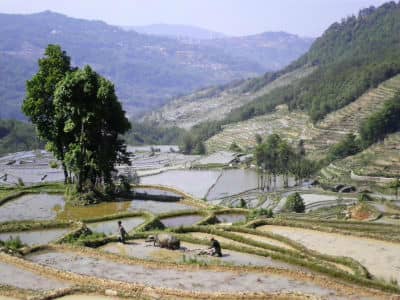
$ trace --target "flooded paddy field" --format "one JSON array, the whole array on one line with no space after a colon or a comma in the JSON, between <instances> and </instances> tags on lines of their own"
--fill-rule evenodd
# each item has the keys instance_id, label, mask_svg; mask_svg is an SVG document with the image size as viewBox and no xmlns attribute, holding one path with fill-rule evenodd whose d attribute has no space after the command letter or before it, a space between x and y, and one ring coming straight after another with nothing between
<instances>
[{"instance_id":1,"label":"flooded paddy field","mask_svg":"<svg viewBox=\"0 0 400 300\"><path fill-rule=\"evenodd\" d=\"M24 195L0 205L0 223L12 221L0 236L2 241L17 237L27 246L14 253L23 257L20 262L5 260L0 265L0 285L10 285L22 291L33 285L39 290L48 291L77 284L83 286L78 295L65 296L59 299L119 299L119 288L115 298L103 296L105 287L114 282L120 288L132 288L136 283L158 291L160 299L170 288L194 297L212 298L213 293L228 293L229 297L240 297L241 293L263 293L260 297L273 294L285 299L293 295L321 299L385 299L387 295L378 279L383 278L387 282L400 279L399 273L400 265L398 244L368 239L358 239L350 235L326 233L313 230L297 236L296 227L286 227L287 235L272 224L255 230L245 226L247 215L256 215L250 208L278 208L283 206L285 197L296 190L303 196L307 213L292 215L304 222L320 217L318 210L328 210L332 207L343 210L356 202L357 194L341 195L306 186L293 187L294 182L290 178L289 189L283 189L283 181L278 177L275 193L259 189L259 176L254 169L223 169L219 164L228 165L236 156L229 152L203 156L186 156L164 148L152 153L146 149L136 148L132 160L143 184L135 189L138 194L182 198L184 201L161 201L144 197L137 199L124 199L85 206L73 206L65 200L63 195L41 193ZM0 159L0 167L28 172L39 166L48 173L43 182L50 176L49 164L53 159L44 152L21 154ZM156 247L143 241L146 237L159 233L158 220L167 227L165 233L181 238L181 249L175 251ZM366 276L355 272L355 266L328 259L326 255L344 256L353 258L367 268L375 278L370 281L377 290L370 292L365 286ZM198 254L209 247L211 236L221 243L223 256L219 258ZM111 242L110 235L118 235L118 219L130 234L126 244ZM71 230L83 225L79 221L83 221L93 233L104 233L106 237L76 230L79 235L58 241ZM390 207L374 201L384 213L379 220L389 223L393 216L389 214L396 210L394 201ZM391 225L368 223L373 234L386 234ZM215 216L220 223L207 225L196 225L208 216ZM273 219L292 218L290 214L283 214L277 209ZM65 225L66 221L71 221L70 228L46 229L46 227ZM90 291L86 278L102 288ZM260 233L261 229L278 234L283 239ZM351 223L352 229L346 229L349 234L364 226ZM53 278L54 274L59 274L60 278L73 278L67 283ZM239 206L244 200L248 209L227 209ZM345 280L349 275L358 276L352 284ZM5 243L1 243L0 250L10 254ZM36 251L28 247L47 244ZM335 222L324 227L340 227ZM214 169L200 169L215 164ZM45 274L35 273L35 266ZM392 285L390 291L400 294ZM329 270L336 272L332 277ZM121 167L121 173L127 170ZM344 222L345 226L352 222Z\"/></svg>"},{"instance_id":2,"label":"flooded paddy field","mask_svg":"<svg viewBox=\"0 0 400 300\"><path fill-rule=\"evenodd\" d=\"M143 177L141 179L141 184L148 184L152 185L157 184L172 187L190 194L195 197L200 198L200 199L205 197L209 189L217 180L221 173L221 171L215 170L208 170L204 171L198 170L171 170L155 175Z\"/></svg>"},{"instance_id":3,"label":"flooded paddy field","mask_svg":"<svg viewBox=\"0 0 400 300\"><path fill-rule=\"evenodd\" d=\"M33 220L51 220L56 218L59 212L63 211L65 205L65 201L63 195L41 194L28 194L15 199L8 202L0 206L0 222L16 221Z\"/></svg>"},{"instance_id":4,"label":"flooded paddy field","mask_svg":"<svg viewBox=\"0 0 400 300\"><path fill-rule=\"evenodd\" d=\"M174 170L166 171L156 175L146 176L141 178L141 183L154 185L158 184L171 187L188 193L197 198L203 198L211 201L239 194L248 191L257 189L259 186L259 176L255 170L247 169L227 169L225 170ZM278 177L276 188L278 190L283 188L283 181L281 177ZM291 179L288 184L293 185L293 181Z\"/></svg>"},{"instance_id":5,"label":"flooded paddy field","mask_svg":"<svg viewBox=\"0 0 400 300\"><path fill-rule=\"evenodd\" d=\"M246 221L246 214L234 213L225 214L225 213L215 215L220 223L230 223L234 224L235 223L242 222Z\"/></svg>"},{"instance_id":6,"label":"flooded paddy field","mask_svg":"<svg viewBox=\"0 0 400 300\"><path fill-rule=\"evenodd\" d=\"M188 215L184 216L181 216L166 218L161 219L161 221L164 225L166 227L175 227L186 226L190 226L194 225L202 220L205 217L198 215Z\"/></svg>"},{"instance_id":7,"label":"flooded paddy field","mask_svg":"<svg viewBox=\"0 0 400 300\"><path fill-rule=\"evenodd\" d=\"M34 230L28 231L12 232L0 233L0 240L5 241L13 239L19 238L22 243L31 246L45 245L51 242L53 242L59 239L69 232L71 230L68 228L61 228L59 229L54 229Z\"/></svg>"},{"instance_id":8,"label":"flooded paddy field","mask_svg":"<svg viewBox=\"0 0 400 300\"><path fill-rule=\"evenodd\" d=\"M68 287L70 284L51 278L45 277L24 269L15 266L10 264L1 262L0 259L0 285L7 285L21 289L47 291L59 289Z\"/></svg>"},{"instance_id":9,"label":"flooded paddy field","mask_svg":"<svg viewBox=\"0 0 400 300\"><path fill-rule=\"evenodd\" d=\"M195 210L199 208L179 202L144 200L139 199L104 202L99 204L84 206L78 206L66 205L65 200L63 195L49 194L40 194L28 194L9 201L0 206L0 223L12 221L37 221L60 220L79 220L103 217L116 214L129 212L144 211L157 214L185 210ZM154 189L155 193L159 190Z\"/></svg>"},{"instance_id":10,"label":"flooded paddy field","mask_svg":"<svg viewBox=\"0 0 400 300\"><path fill-rule=\"evenodd\" d=\"M168 213L171 212L187 210L197 210L197 207L192 206L178 202L172 202L168 201L168 202L148 200L143 200L135 199L131 201L131 204L128 210L131 211L145 211L150 212L154 214Z\"/></svg>"}]
</instances>

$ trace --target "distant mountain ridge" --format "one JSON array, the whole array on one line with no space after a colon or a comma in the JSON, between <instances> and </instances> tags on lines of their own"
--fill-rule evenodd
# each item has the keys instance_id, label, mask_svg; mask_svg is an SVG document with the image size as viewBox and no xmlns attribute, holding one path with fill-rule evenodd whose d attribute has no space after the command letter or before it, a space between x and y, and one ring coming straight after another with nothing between
<instances>
[{"instance_id":1,"label":"distant mountain ridge","mask_svg":"<svg viewBox=\"0 0 400 300\"><path fill-rule=\"evenodd\" d=\"M284 66L305 52L309 46L306 42L294 52L287 56L285 61L273 56L266 61L261 57L267 57L272 48L258 47L259 54L253 55L246 51L239 55L237 50L231 52L224 45L214 44L210 40L205 44L191 44L167 37L140 34L136 32L123 30L118 27L109 25L101 21L90 21L72 18L57 13L47 12L28 15L18 15L0 14L0 103L2 107L0 118L23 118L20 108L25 92L25 83L37 69L37 61L43 54L44 49L49 43L58 44L71 56L73 64L79 66L90 64L95 70L115 83L117 94L129 115L136 115L159 107L178 95L186 94L202 87L226 83L232 80L255 76L276 67L276 61ZM241 39L235 49L246 47L247 41Z\"/></svg>"},{"instance_id":2,"label":"distant mountain ridge","mask_svg":"<svg viewBox=\"0 0 400 300\"><path fill-rule=\"evenodd\" d=\"M162 123L167 122L181 126L190 117L190 126L207 121L219 121L217 128L228 124L246 120L261 115L272 112L277 105L286 104L290 110L299 109L307 112L313 122L323 119L326 115L351 103L369 89L377 87L380 83L400 73L400 34L400 3L389 2L377 8L373 7L361 10L357 16L352 16L333 24L313 43L308 52L288 66L276 72L267 73L263 76L251 79L247 81L221 87L215 87L176 99L149 119ZM313 69L300 79L295 77L291 82L286 81L287 85L276 87L272 89L267 88L282 77L305 69ZM224 107L223 111L216 111L212 114L205 113L208 108L201 107L195 103L208 103L210 108L217 102L219 107ZM239 102L243 103L241 107L236 106Z\"/></svg>"},{"instance_id":3,"label":"distant mountain ridge","mask_svg":"<svg viewBox=\"0 0 400 300\"><path fill-rule=\"evenodd\" d=\"M133 30L139 33L146 34L164 36L168 36L174 38L184 39L201 40L206 40L210 39L223 38L227 37L226 35L221 33L217 32L194 26L174 24L150 24L152 25L138 26L123 26L122 28L129 30Z\"/></svg>"}]
</instances>

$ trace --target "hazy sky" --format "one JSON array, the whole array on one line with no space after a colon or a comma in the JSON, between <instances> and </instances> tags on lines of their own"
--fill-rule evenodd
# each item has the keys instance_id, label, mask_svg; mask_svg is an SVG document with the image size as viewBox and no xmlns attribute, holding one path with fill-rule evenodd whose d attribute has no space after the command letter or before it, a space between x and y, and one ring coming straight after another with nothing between
<instances>
[{"instance_id":1,"label":"hazy sky","mask_svg":"<svg viewBox=\"0 0 400 300\"><path fill-rule=\"evenodd\" d=\"M118 25L145 25L157 23L178 24L184 24L198 26L231 35L244 35L258 33L265 31L285 31L305 36L318 36L332 23L346 16L357 13L359 9L373 5L377 6L388 1L374 0L0 0L0 13L29 13L50 10L78 18L102 20L108 23Z\"/></svg>"}]
</instances>

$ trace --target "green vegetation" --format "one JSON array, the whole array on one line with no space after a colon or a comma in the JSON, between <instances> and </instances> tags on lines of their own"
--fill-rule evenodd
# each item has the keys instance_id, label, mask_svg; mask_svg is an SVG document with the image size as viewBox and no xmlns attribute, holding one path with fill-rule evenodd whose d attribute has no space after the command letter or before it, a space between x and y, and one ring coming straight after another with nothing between
<instances>
[{"instance_id":1,"label":"green vegetation","mask_svg":"<svg viewBox=\"0 0 400 300\"><path fill-rule=\"evenodd\" d=\"M293 174L298 182L308 177L315 172L317 168L316 163L308 160L304 157L305 153L301 143L297 150L293 149L285 140L281 139L279 135L273 134L267 137L265 142L257 146L255 150L255 157L257 165L262 173L260 175L264 177L264 172L266 176L262 179L263 184L267 184L268 191L272 186L272 180L275 188L276 184L276 178L279 174L283 176L284 183L284 187L288 187L289 174Z\"/></svg>"},{"instance_id":2,"label":"green vegetation","mask_svg":"<svg viewBox=\"0 0 400 300\"><path fill-rule=\"evenodd\" d=\"M258 209L252 209L247 217L247 221L256 220L254 219L263 218L272 218L274 214L273 213L272 209L269 209L262 208Z\"/></svg>"},{"instance_id":3,"label":"green vegetation","mask_svg":"<svg viewBox=\"0 0 400 300\"><path fill-rule=\"evenodd\" d=\"M30 124L14 120L0 120L0 155L22 151L26 151L34 149L43 149L44 145L38 138L35 131L34 127Z\"/></svg>"},{"instance_id":4,"label":"green vegetation","mask_svg":"<svg viewBox=\"0 0 400 300\"><path fill-rule=\"evenodd\" d=\"M398 194L400 193L398 193L400 186L400 179L398 178L395 179L391 182L387 186L395 191L396 200L398 200Z\"/></svg>"},{"instance_id":5,"label":"green vegetation","mask_svg":"<svg viewBox=\"0 0 400 300\"><path fill-rule=\"evenodd\" d=\"M18 237L14 238L11 238L5 241L1 241L0 239L0 246L2 246L6 248L8 250L16 251L25 246Z\"/></svg>"},{"instance_id":6,"label":"green vegetation","mask_svg":"<svg viewBox=\"0 0 400 300\"><path fill-rule=\"evenodd\" d=\"M371 115L365 122L363 122L360 128L360 134L362 141L364 147L367 147L376 142L382 140L389 134L400 130L400 94L384 104L384 107L380 110Z\"/></svg>"},{"instance_id":7,"label":"green vegetation","mask_svg":"<svg viewBox=\"0 0 400 300\"><path fill-rule=\"evenodd\" d=\"M332 146L331 147L327 155L327 160L330 162L339 159L344 158L348 156L353 155L361 151L360 141L358 140L354 134L348 134L340 141L336 144Z\"/></svg>"},{"instance_id":8,"label":"green vegetation","mask_svg":"<svg viewBox=\"0 0 400 300\"><path fill-rule=\"evenodd\" d=\"M23 111L36 126L40 137L47 141L47 148L61 161L64 172L65 182L74 183L74 189L69 189L71 196L75 190L77 194L90 193L89 197L96 196L98 192L113 192L113 182L111 174L116 163L129 163L126 147L123 140L119 136L130 129L130 125L115 94L114 87L112 83L99 75L88 66L83 69L73 69L70 65L70 59L65 52L57 45L49 45L46 50L45 57L39 60L39 71L27 84L27 95L23 105Z\"/></svg>"},{"instance_id":9,"label":"green vegetation","mask_svg":"<svg viewBox=\"0 0 400 300\"><path fill-rule=\"evenodd\" d=\"M284 209L291 212L302 213L306 212L305 211L305 206L304 202L302 198L298 192L295 192L287 197Z\"/></svg>"},{"instance_id":10,"label":"green vegetation","mask_svg":"<svg viewBox=\"0 0 400 300\"><path fill-rule=\"evenodd\" d=\"M271 112L280 104L287 104L290 110L299 109L306 110L314 122L319 120L329 113L347 105L355 100L367 90L392 77L400 72L400 63L398 59L400 52L398 45L400 41L398 33L400 29L400 4L390 2L378 8L371 8L360 11L358 17L353 16L331 26L321 37L317 39L308 52L285 69L283 73L291 71L304 66L317 66L316 70L306 77L287 86L274 89L270 92L239 108L234 110L223 120L198 124L196 128L196 136L204 140L221 131L223 125L238 122Z\"/></svg>"},{"instance_id":11,"label":"green vegetation","mask_svg":"<svg viewBox=\"0 0 400 300\"><path fill-rule=\"evenodd\" d=\"M176 127L162 127L154 123L149 123L145 122L141 123L133 121L131 121L132 129L125 134L124 137L127 143L131 145L178 145L182 143L186 130Z\"/></svg>"}]
</instances>

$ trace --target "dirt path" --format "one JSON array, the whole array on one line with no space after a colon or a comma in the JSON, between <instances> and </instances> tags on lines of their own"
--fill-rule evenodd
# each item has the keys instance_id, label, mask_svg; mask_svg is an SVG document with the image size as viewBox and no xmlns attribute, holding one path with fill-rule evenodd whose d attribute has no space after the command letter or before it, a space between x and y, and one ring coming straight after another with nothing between
<instances>
[{"instance_id":1,"label":"dirt path","mask_svg":"<svg viewBox=\"0 0 400 300\"><path fill-rule=\"evenodd\" d=\"M290 293L295 292L308 294L329 299L347 298L339 294L336 290L324 287L314 282L304 281L287 277L283 275L252 272L219 271L211 270L199 269L195 271L183 270L178 270L171 268L167 270L161 267L153 268L145 265L127 264L116 262L104 258L97 258L72 252L67 252L50 251L31 254L28 259L36 263L58 269L64 271L68 271L83 275L95 276L101 278L115 280L130 283L136 283L156 287L177 289L187 291L236 293L244 292Z\"/></svg>"},{"instance_id":2,"label":"dirt path","mask_svg":"<svg viewBox=\"0 0 400 300\"><path fill-rule=\"evenodd\" d=\"M365 238L344 235L333 233L326 233L313 230L283 226L267 225L258 227L258 230L267 231L282 235L298 242L309 248L317 251L321 253L338 256L346 256L351 257L363 264L373 275L379 278L383 278L388 281L394 279L400 282L400 244Z\"/></svg>"}]
</instances>

